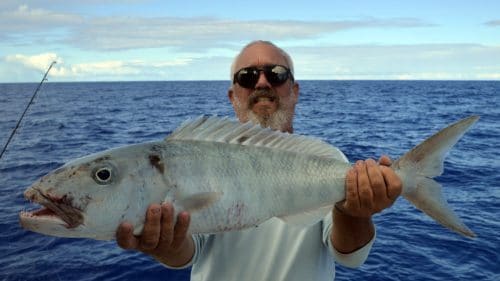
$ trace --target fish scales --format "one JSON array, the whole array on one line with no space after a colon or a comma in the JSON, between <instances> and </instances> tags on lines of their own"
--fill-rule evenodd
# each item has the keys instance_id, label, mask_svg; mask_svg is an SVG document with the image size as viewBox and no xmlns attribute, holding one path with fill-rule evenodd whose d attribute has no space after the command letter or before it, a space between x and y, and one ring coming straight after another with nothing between
<instances>
[{"instance_id":1,"label":"fish scales","mask_svg":"<svg viewBox=\"0 0 500 281\"><path fill-rule=\"evenodd\" d=\"M241 229L257 225L273 217L279 217L287 222L302 226L316 223L332 210L333 204L344 199L345 175L350 166L342 152L324 142L314 138L278 132L248 123L241 123L224 118L204 116L184 123L163 141L136 144L104 151L70 161L37 181L24 192L25 198L43 206L38 210L20 213L20 223L26 229L47 235L105 240L114 239L118 226L126 221L132 224L135 234L140 234L144 224L146 210L151 203L171 202L177 213L184 210L189 211L191 215L190 233L212 233ZM445 155L451 148L480 117L471 116L449 126L428 138L397 160L391 166L401 179L403 186L402 195L417 207L446 227L462 235L470 237L476 236L448 206L441 192L441 186L433 178L441 174Z\"/></svg>"},{"instance_id":2,"label":"fish scales","mask_svg":"<svg viewBox=\"0 0 500 281\"><path fill-rule=\"evenodd\" d=\"M164 157L167 167L165 176L171 184L177 186L179 192L186 194L195 194L200 192L212 192L220 195L220 199L214 205L192 213L191 225L190 230L194 232L214 232L213 225L226 215L231 214L230 210L237 202L243 207L234 226L229 219L224 225L217 225L216 232L221 228L226 230L231 229L240 229L247 226L256 225L271 217L294 213L312 209L342 200L344 195L343 185L345 172L351 166L338 160L308 155L282 150L275 150L264 147L243 147L236 145L198 141L194 142L177 141L165 144ZM183 198L187 196L174 193L166 197L175 202L176 210L183 211L184 207L181 201L178 205L175 198ZM337 169L337 173L331 169Z\"/></svg>"}]
</instances>

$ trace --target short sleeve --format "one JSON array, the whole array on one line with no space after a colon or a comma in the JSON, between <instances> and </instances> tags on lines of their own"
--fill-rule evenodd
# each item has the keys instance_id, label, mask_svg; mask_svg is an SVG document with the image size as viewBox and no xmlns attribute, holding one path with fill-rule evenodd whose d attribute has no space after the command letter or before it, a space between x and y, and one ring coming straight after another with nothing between
<instances>
[{"instance_id":1,"label":"short sleeve","mask_svg":"<svg viewBox=\"0 0 500 281\"><path fill-rule=\"evenodd\" d=\"M323 242L328 248L330 252L336 261L340 264L347 267L354 268L361 266L366 260L370 252L376 236L376 230L373 238L365 245L361 248L353 252L348 254L344 254L337 251L333 246L331 242L330 237L333 226L333 221L331 213L324 218L323 223Z\"/></svg>"},{"instance_id":2,"label":"short sleeve","mask_svg":"<svg viewBox=\"0 0 500 281\"><path fill-rule=\"evenodd\" d=\"M167 265L164 264L165 267L171 269L176 269L174 270L180 269L184 269L189 267L196 263L208 238L209 234L193 234L192 236L191 234L194 243L195 251L193 256L191 260L186 264L182 266L176 267L171 266Z\"/></svg>"}]
</instances>

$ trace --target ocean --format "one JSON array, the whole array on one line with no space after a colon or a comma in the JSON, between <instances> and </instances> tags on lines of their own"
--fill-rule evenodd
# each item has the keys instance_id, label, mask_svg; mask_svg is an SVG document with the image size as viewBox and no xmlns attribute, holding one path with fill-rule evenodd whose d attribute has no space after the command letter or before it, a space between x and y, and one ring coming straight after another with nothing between
<instances>
[{"instance_id":1,"label":"ocean","mask_svg":"<svg viewBox=\"0 0 500 281\"><path fill-rule=\"evenodd\" d=\"M301 92L295 120L295 132L320 138L340 148L352 162L358 159L379 158L383 153L395 159L427 137L449 124L470 115L480 115L481 119L450 152L445 162L444 174L438 178L449 204L478 237L474 239L464 238L442 227L401 198L390 208L374 216L377 229L377 238L367 262L358 269L350 269L337 265L336 280L500 280L500 81L299 81ZM228 81L182 81L178 82L137 82L45 83L0 162L0 280L189 280L189 270L170 271L144 254L121 250L114 242L50 237L26 231L18 225L18 212L35 207L23 198L23 190L38 178L69 160L91 153L122 145L162 139L187 118L203 115L234 116L227 97ZM0 145L3 147L38 83L0 84Z\"/></svg>"}]
</instances>

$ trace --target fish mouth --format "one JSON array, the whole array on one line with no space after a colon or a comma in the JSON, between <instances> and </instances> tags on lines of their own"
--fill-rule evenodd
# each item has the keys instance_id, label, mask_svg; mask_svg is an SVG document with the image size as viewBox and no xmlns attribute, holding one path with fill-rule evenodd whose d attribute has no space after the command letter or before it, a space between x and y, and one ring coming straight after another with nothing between
<instances>
[{"instance_id":1,"label":"fish mouth","mask_svg":"<svg viewBox=\"0 0 500 281\"><path fill-rule=\"evenodd\" d=\"M53 223L60 224L69 229L78 227L79 225L83 224L84 218L81 210L78 208L72 205L73 197L67 195L57 196L50 194L46 194L36 188L32 188L23 193L26 199L34 203L42 205L42 208L32 211L25 211L21 212L20 217L21 223L35 220L41 222L43 221Z\"/></svg>"}]
</instances>

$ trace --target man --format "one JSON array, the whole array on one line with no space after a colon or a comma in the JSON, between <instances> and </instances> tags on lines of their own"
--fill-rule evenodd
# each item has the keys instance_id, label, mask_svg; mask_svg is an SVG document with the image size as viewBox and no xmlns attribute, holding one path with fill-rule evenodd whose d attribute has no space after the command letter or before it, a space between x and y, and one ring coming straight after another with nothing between
<instances>
[{"instance_id":1,"label":"man","mask_svg":"<svg viewBox=\"0 0 500 281\"><path fill-rule=\"evenodd\" d=\"M138 238L132 234L132 226L124 222L117 231L117 244L125 249L135 249L150 255L170 268L183 268L192 265L192 280L331 280L334 275L334 260L347 266L356 267L363 263L369 252L375 236L375 229L370 216L392 205L401 192L401 181L389 166L391 162L388 157L382 157L378 164L373 160L358 161L346 175L346 200L338 203L322 221L306 229L287 224L276 218L271 219L255 228L212 235L188 235L189 218L188 212L180 212L174 225L174 211L171 204L165 203L161 205L154 204L149 207L143 232ZM254 41L243 48L231 67L233 83L228 92L229 99L239 120L243 122L250 120L263 126L287 132L293 132L293 117L299 94L299 85L294 81L292 60L286 52L268 41ZM346 161L344 156L339 152L339 159Z\"/></svg>"}]
</instances>

